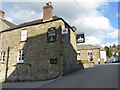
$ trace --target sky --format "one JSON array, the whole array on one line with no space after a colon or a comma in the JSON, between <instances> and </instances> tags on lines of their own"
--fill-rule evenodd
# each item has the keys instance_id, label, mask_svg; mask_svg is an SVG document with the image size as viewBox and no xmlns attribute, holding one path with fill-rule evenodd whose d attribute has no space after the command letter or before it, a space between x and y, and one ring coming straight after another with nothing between
<instances>
[{"instance_id":1,"label":"sky","mask_svg":"<svg viewBox=\"0 0 120 90\"><path fill-rule=\"evenodd\" d=\"M53 15L55 15L59 17L61 17L72 26L75 26L77 29L76 33L84 33L85 35L85 43L80 43L83 44L91 44L95 45L97 44L103 46L109 46L114 44L118 44L118 18L120 17L120 13L118 11L118 0L116 0L116 2L106 0L95 0L87 1L89 0L84 0L84 2L81 0L68 0L70 1L59 0L55 1L55 0L49 0L50 1L51 1L54 9L53 10ZM23 2L23 0L22 1L22 3L20 0L16 0L15 2L9 0L1 1L0 0L0 5L2 5L1 10L5 12L5 19L17 25L22 23L31 21L39 19L42 19L43 15L43 7L48 0L42 0L40 1L33 0L29 0L29 3L27 0Z\"/></svg>"}]
</instances>

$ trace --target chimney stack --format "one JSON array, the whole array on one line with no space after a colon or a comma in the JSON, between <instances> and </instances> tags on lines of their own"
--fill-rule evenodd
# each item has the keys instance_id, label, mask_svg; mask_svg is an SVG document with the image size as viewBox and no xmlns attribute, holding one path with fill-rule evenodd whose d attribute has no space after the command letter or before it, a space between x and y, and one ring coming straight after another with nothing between
<instances>
[{"instance_id":1,"label":"chimney stack","mask_svg":"<svg viewBox=\"0 0 120 90\"><path fill-rule=\"evenodd\" d=\"M2 11L0 11L0 20L4 20L5 13Z\"/></svg>"},{"instance_id":2,"label":"chimney stack","mask_svg":"<svg viewBox=\"0 0 120 90\"><path fill-rule=\"evenodd\" d=\"M52 19L53 9L52 4L51 6L51 2L50 2L46 3L46 4L43 8L43 21L47 21Z\"/></svg>"}]
</instances>

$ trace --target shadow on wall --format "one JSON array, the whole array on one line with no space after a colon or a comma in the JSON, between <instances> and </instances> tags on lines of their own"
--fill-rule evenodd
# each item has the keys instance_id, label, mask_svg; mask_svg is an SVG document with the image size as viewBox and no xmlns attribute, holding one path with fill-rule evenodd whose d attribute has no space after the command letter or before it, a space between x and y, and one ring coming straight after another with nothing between
<instances>
[{"instance_id":1,"label":"shadow on wall","mask_svg":"<svg viewBox=\"0 0 120 90\"><path fill-rule=\"evenodd\" d=\"M64 74L63 75L69 74L70 73L84 68L82 63L79 63L78 59L77 61L77 53L73 45L72 44L72 38L74 38L74 33L73 35L72 31L70 32L70 29L68 29L68 33L69 33L66 37L66 35L62 36L63 48L63 56L65 60L64 65ZM65 27L68 28L70 28L66 25ZM76 35L75 38L76 40ZM74 42L73 44L75 45ZM71 35L69 34L71 33ZM77 43L76 44L77 46Z\"/></svg>"},{"instance_id":2,"label":"shadow on wall","mask_svg":"<svg viewBox=\"0 0 120 90\"><path fill-rule=\"evenodd\" d=\"M32 37L27 38L27 41L23 42L20 43L23 44L23 48L19 49L22 50L24 50L24 53L22 59L23 57L24 61L23 63L17 63L17 65L14 65L14 66L7 64L9 65L7 66L11 68L14 67L14 69L11 74L9 73L11 69L8 68L6 81L21 81L38 80L49 80L60 76L64 74L70 73L70 72L78 70L83 69L83 65L81 64L77 64L77 56L76 52L70 42L71 41L68 41L70 35L66 36L62 36L61 33L61 28L60 26L57 30L57 38L56 42L47 43L47 33L42 34ZM8 63L11 61L9 57L9 61ZM55 60L56 61L51 61L51 60Z\"/></svg>"}]
</instances>

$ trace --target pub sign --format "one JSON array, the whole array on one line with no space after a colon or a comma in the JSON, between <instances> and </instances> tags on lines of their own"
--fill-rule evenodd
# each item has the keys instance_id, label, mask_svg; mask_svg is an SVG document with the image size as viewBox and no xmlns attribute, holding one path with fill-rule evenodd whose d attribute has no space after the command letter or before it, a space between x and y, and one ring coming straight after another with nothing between
<instances>
[{"instance_id":1,"label":"pub sign","mask_svg":"<svg viewBox=\"0 0 120 90\"><path fill-rule=\"evenodd\" d=\"M50 28L49 27L47 34L47 42L55 42L57 37L56 33L57 35L56 28L54 27Z\"/></svg>"},{"instance_id":2,"label":"pub sign","mask_svg":"<svg viewBox=\"0 0 120 90\"><path fill-rule=\"evenodd\" d=\"M84 33L82 34L77 34L76 39L77 39L77 43L84 43L85 41Z\"/></svg>"},{"instance_id":3,"label":"pub sign","mask_svg":"<svg viewBox=\"0 0 120 90\"><path fill-rule=\"evenodd\" d=\"M67 35L68 33L68 28L64 28L66 29L62 29L62 35Z\"/></svg>"}]
</instances>

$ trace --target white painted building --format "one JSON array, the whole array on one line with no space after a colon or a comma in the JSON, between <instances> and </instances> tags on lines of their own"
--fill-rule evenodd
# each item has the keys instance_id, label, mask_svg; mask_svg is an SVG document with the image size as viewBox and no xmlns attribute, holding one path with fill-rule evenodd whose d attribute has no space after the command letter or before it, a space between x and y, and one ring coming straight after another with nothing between
<instances>
[{"instance_id":1,"label":"white painted building","mask_svg":"<svg viewBox=\"0 0 120 90\"><path fill-rule=\"evenodd\" d=\"M106 61L107 63L107 58L106 51L103 47L96 45L96 47L100 48L100 59L103 59L105 63Z\"/></svg>"},{"instance_id":2,"label":"white painted building","mask_svg":"<svg viewBox=\"0 0 120 90\"><path fill-rule=\"evenodd\" d=\"M100 58L104 60L104 62L107 62L106 51L104 50L100 50Z\"/></svg>"}]
</instances>

